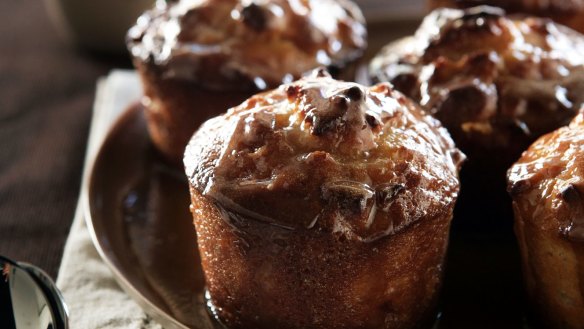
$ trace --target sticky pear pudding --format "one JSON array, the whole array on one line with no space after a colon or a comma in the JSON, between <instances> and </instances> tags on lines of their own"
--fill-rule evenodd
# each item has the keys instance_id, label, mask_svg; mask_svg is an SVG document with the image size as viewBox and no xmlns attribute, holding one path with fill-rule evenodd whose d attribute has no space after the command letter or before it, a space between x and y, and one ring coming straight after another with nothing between
<instances>
[{"instance_id":1,"label":"sticky pear pudding","mask_svg":"<svg viewBox=\"0 0 584 329\"><path fill-rule=\"evenodd\" d=\"M544 1L536 0L428 0L429 7L433 9L442 7L457 8L467 8L479 5L486 5L500 7L511 13L524 13L536 16L552 18L555 21L572 28L584 34L584 0L548 0Z\"/></svg>"},{"instance_id":2,"label":"sticky pear pudding","mask_svg":"<svg viewBox=\"0 0 584 329\"><path fill-rule=\"evenodd\" d=\"M504 172L536 138L568 123L576 115L580 105L584 102L584 55L584 36L565 27L541 18L507 16L504 11L491 7L477 7L465 10L442 9L432 12L424 21L414 36L389 45L371 62L370 70L375 81L389 81L399 90L421 103L422 107L439 119L449 130L458 146L469 156L469 162L500 162Z\"/></svg>"},{"instance_id":3,"label":"sticky pear pudding","mask_svg":"<svg viewBox=\"0 0 584 329\"><path fill-rule=\"evenodd\" d=\"M584 329L584 113L577 116L570 125L542 137L533 144L513 166L508 173L509 191L513 199L513 206L515 214L515 230L521 251L524 279L529 300L532 304L535 318L547 328L562 329Z\"/></svg>"},{"instance_id":4,"label":"sticky pear pudding","mask_svg":"<svg viewBox=\"0 0 584 329\"><path fill-rule=\"evenodd\" d=\"M180 163L188 140L202 122L238 104L259 91L274 88L284 82L290 82L301 77L303 73L320 66L327 66L346 79L352 79L351 73L366 47L366 30L362 14L355 4L347 0L310 0L306 1L280 0L247 1L243 0L182 0L178 1L158 1L155 8L147 12L138 19L136 25L129 30L127 43L135 65L141 75L145 96L144 101L150 134L155 146L169 159Z\"/></svg>"},{"instance_id":5,"label":"sticky pear pudding","mask_svg":"<svg viewBox=\"0 0 584 329\"><path fill-rule=\"evenodd\" d=\"M385 47L370 63L370 71L374 81L389 81L399 90L419 102L426 111L437 117L449 131L457 145L469 158L461 174L462 186L461 201L472 200L471 217L477 217L477 208L489 211L510 203L505 192L505 173L510 166L536 138L569 123L584 100L584 36L568 28L542 18L506 15L503 10L491 7L476 7L465 10L437 9L427 16L413 37L407 37ZM511 209L499 212L511 216Z\"/></svg>"},{"instance_id":6,"label":"sticky pear pudding","mask_svg":"<svg viewBox=\"0 0 584 329\"><path fill-rule=\"evenodd\" d=\"M442 275L452 213L459 189L458 171L464 157L441 124L385 82L371 87L335 80L319 69L308 77L252 97L227 112L204 123L187 146L184 161L192 199L192 210L211 305L218 319L230 328L401 328L425 328L435 320L435 308Z\"/></svg>"}]
</instances>

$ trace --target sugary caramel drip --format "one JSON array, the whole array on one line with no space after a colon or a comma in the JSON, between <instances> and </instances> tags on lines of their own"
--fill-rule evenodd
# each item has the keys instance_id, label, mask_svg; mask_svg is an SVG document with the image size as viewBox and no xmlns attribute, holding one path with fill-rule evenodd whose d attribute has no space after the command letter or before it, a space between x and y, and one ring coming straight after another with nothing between
<instances>
[{"instance_id":1,"label":"sugary caramel drip","mask_svg":"<svg viewBox=\"0 0 584 329\"><path fill-rule=\"evenodd\" d=\"M561 235L574 242L580 243L584 241L584 200L581 196L584 188L584 114L579 114L570 125L542 137L530 147L510 170L508 174L509 184L509 191L513 197L517 206L521 207L521 211L528 214L533 214L534 225L541 225L542 229L549 230L557 230Z\"/></svg>"},{"instance_id":2,"label":"sugary caramel drip","mask_svg":"<svg viewBox=\"0 0 584 329\"><path fill-rule=\"evenodd\" d=\"M583 241L584 243L584 199L582 199L581 195L576 186L570 183L567 187L563 189L560 193L561 198L566 202L568 207L570 211L570 222L567 227L563 230L565 235L569 238L574 240Z\"/></svg>"}]
</instances>

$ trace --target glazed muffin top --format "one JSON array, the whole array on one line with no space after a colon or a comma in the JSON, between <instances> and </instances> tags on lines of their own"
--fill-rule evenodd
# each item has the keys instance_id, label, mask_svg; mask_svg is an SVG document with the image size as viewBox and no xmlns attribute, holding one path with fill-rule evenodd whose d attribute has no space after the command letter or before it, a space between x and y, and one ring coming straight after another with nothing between
<instances>
[{"instance_id":1,"label":"glazed muffin top","mask_svg":"<svg viewBox=\"0 0 584 329\"><path fill-rule=\"evenodd\" d=\"M487 5L499 7L515 12L525 12L535 14L545 14L549 15L554 14L570 14L584 9L584 1L580 0L554 0L550 1L530 0L428 0L429 3L432 8L447 7L454 5L460 8L464 8L473 7L479 5Z\"/></svg>"},{"instance_id":2,"label":"glazed muffin top","mask_svg":"<svg viewBox=\"0 0 584 329\"><path fill-rule=\"evenodd\" d=\"M297 79L305 72L322 65L342 68L345 64L360 57L366 47L366 30L363 16L355 4L347 0L182 0L175 2L158 2L156 7L142 15L128 33L128 48L135 59L156 65L168 77L191 79L212 88L249 88L250 84L261 90Z\"/></svg>"},{"instance_id":3,"label":"glazed muffin top","mask_svg":"<svg viewBox=\"0 0 584 329\"><path fill-rule=\"evenodd\" d=\"M319 69L311 76L252 97L226 114L207 121L195 134L187 147L184 160L187 176L193 189L210 198L232 215L236 224L252 219L288 229L317 229L340 234L350 239L368 242L392 234L423 218L431 219L452 210L459 189L458 169L465 156L457 150L448 134L438 121L423 112L412 102L385 83L368 88L358 84L336 81Z\"/></svg>"},{"instance_id":4,"label":"glazed muffin top","mask_svg":"<svg viewBox=\"0 0 584 329\"><path fill-rule=\"evenodd\" d=\"M584 112L580 112L568 126L557 130L538 139L508 171L508 190L513 198L515 207L523 214L533 214L523 219L545 230L557 230L571 240L584 241Z\"/></svg>"},{"instance_id":5,"label":"glazed muffin top","mask_svg":"<svg viewBox=\"0 0 584 329\"><path fill-rule=\"evenodd\" d=\"M510 155L511 163L537 137L568 123L576 114L584 99L584 36L570 29L546 19L518 16L506 16L503 10L491 7L476 7L467 10L447 9L438 9L426 17L414 37L407 38L387 46L369 65L374 81L390 81L402 92L420 102L424 109L436 116L449 130L457 144L472 159L482 153L501 155L501 150Z\"/></svg>"},{"instance_id":6,"label":"glazed muffin top","mask_svg":"<svg viewBox=\"0 0 584 329\"><path fill-rule=\"evenodd\" d=\"M479 5L489 5L503 8L511 13L526 13L538 16L551 17L556 21L573 28L584 33L584 22L582 19L584 12L584 0L550 0L546 1L536 0L428 0L429 4L431 8L447 7L464 8L473 7Z\"/></svg>"}]
</instances>

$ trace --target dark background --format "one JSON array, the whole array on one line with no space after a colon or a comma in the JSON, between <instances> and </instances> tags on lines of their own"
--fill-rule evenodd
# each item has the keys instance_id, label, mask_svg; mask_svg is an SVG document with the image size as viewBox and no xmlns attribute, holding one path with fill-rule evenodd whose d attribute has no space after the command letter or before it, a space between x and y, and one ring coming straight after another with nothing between
<instances>
[{"instance_id":1,"label":"dark background","mask_svg":"<svg viewBox=\"0 0 584 329\"><path fill-rule=\"evenodd\" d=\"M129 61L124 56L116 57L87 53L66 45L57 34L46 13L43 2L39 0L1 0L0 5L0 254L18 261L26 261L39 266L55 279L62 255L64 245L73 218L79 192L82 168L97 78L115 67L130 67Z\"/></svg>"}]
</instances>

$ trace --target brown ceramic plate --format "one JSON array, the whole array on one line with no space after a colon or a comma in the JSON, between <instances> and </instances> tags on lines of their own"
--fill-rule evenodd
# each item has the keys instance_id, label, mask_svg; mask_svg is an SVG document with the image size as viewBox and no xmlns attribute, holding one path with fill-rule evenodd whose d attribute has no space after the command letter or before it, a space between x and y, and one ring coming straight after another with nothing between
<instances>
[{"instance_id":1,"label":"brown ceramic plate","mask_svg":"<svg viewBox=\"0 0 584 329\"><path fill-rule=\"evenodd\" d=\"M157 154L150 144L143 115L140 106L133 106L126 111L110 131L91 169L86 198L86 216L97 248L120 284L151 316L167 328L185 328L210 329L216 326L207 312L204 295L204 282L196 247L196 237L188 207L189 203L188 187L182 170L168 165ZM478 329L504 328L517 329L524 327L518 253L511 234L496 236L484 236L478 232L456 230L452 232L441 305L442 314L437 329L473 328Z\"/></svg>"},{"instance_id":2,"label":"brown ceramic plate","mask_svg":"<svg viewBox=\"0 0 584 329\"><path fill-rule=\"evenodd\" d=\"M143 115L139 105L129 107L110 131L97 156L90 174L87 194L86 211L88 225L93 232L94 242L102 257L112 270L118 282L140 305L143 309L166 328L188 328L207 329L214 328L205 307L204 284L189 207L188 185L181 171L168 165L158 157L150 144Z\"/></svg>"}]
</instances>

